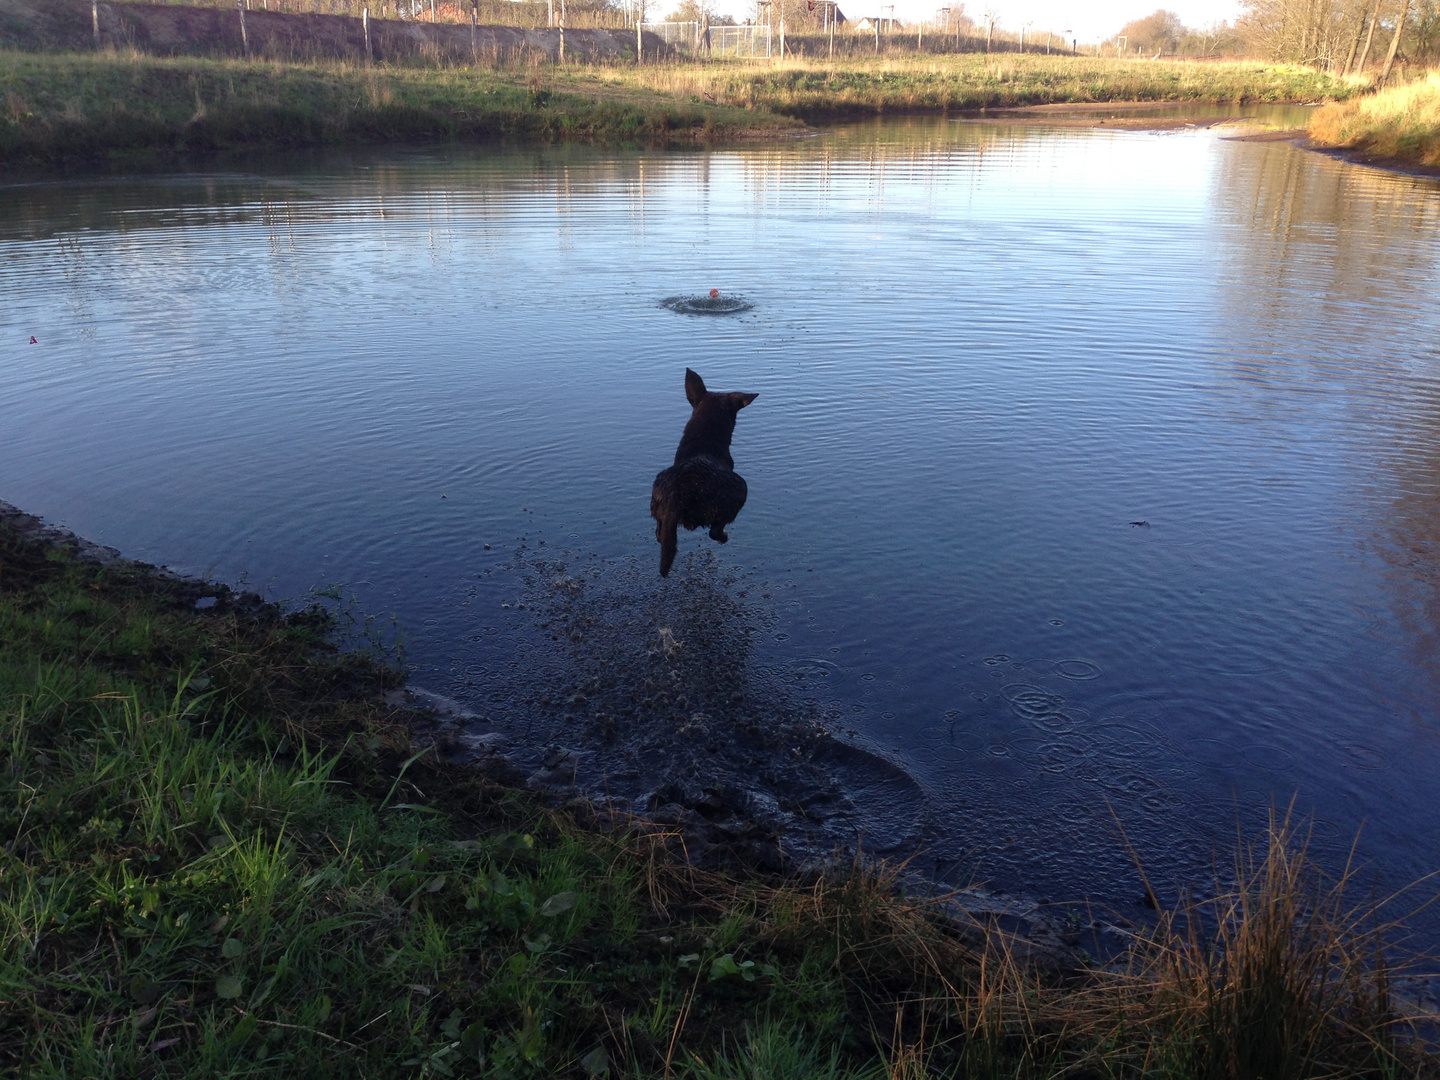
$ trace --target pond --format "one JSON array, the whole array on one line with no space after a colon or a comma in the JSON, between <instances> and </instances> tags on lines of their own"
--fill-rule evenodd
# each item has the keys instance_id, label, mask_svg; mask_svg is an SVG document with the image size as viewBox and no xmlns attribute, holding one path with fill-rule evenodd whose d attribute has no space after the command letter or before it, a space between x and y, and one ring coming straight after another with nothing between
<instances>
[{"instance_id":1,"label":"pond","mask_svg":"<svg viewBox=\"0 0 1440 1080\"><path fill-rule=\"evenodd\" d=\"M1440 868L1440 186L1213 128L1139 132L918 119L849 125L810 139L702 152L471 148L318 155L172 174L12 183L0 188L1 498L130 555L294 598L330 584L400 631L415 684L456 698L522 745L579 747L583 784L629 801L661 782L637 756L609 759L593 724L619 725L644 689L625 686L627 655L718 657L747 688L746 709L796 709L868 753L839 773L854 799L844 828L940 877L1131 910L1141 889L1117 821L1164 897L1211 871L1275 804L1315 817L1315 848L1338 869L1358 828L1368 875L1395 886ZM732 452L750 495L725 547L682 531L676 572L662 582L648 496L687 419L685 367L715 388L760 394L739 416ZM730 316L678 314L661 301L716 289L753 306ZM588 665L597 702L542 695ZM899 802L887 761L909 777Z\"/></svg>"}]
</instances>

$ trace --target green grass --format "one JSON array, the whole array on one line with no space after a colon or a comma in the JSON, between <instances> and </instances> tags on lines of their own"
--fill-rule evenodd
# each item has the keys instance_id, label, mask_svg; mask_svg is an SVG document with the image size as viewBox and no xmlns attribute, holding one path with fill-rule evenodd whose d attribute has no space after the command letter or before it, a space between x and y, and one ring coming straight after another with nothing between
<instances>
[{"instance_id":1,"label":"green grass","mask_svg":"<svg viewBox=\"0 0 1440 1080\"><path fill-rule=\"evenodd\" d=\"M383 697L400 676L362 632L335 644L347 621L313 608L288 613L229 594L206 612L193 609L205 589L120 562L104 568L0 527L0 1072L28 1077L434 1076L767 1078L982 1077L1435 1076L1437 1062L1398 1036L1377 939L1314 873L1283 822L1237 868L1238 885L1205 908L1207 935L1195 907L1170 914L1138 938L1126 966L1050 976L1019 962L1003 934L945 916L934 901L905 897L893 870L856 865L781 880L698 872L676 858L673 835L580 806L556 810L496 774L447 763Z\"/></svg>"},{"instance_id":2,"label":"green grass","mask_svg":"<svg viewBox=\"0 0 1440 1080\"><path fill-rule=\"evenodd\" d=\"M1070 102L1304 102L1344 99L1357 88L1311 69L1262 65L1106 60L1058 56L976 55L860 58L842 61L731 62L601 66L543 64L510 68L430 68L149 56L111 52L68 54L0 52L0 169L133 159L138 156L413 141L511 139L623 142L661 145L780 135L803 130L803 122L882 113L949 111Z\"/></svg>"},{"instance_id":3,"label":"green grass","mask_svg":"<svg viewBox=\"0 0 1440 1080\"><path fill-rule=\"evenodd\" d=\"M965 54L952 56L877 57L827 61L819 59L761 63L701 64L614 69L609 78L665 92L683 100L709 100L812 120L850 116L927 111L962 111L1001 107L1064 103L1138 102L1177 103L1303 103L1343 99L1356 92L1355 86L1309 68L1251 63L1157 62L1058 56Z\"/></svg>"},{"instance_id":4,"label":"green grass","mask_svg":"<svg viewBox=\"0 0 1440 1080\"><path fill-rule=\"evenodd\" d=\"M797 128L793 120L707 102L679 102L667 94L621 90L595 80L568 78L560 89L551 67L512 70L366 66L341 63L294 63L232 59L166 58L117 53L43 54L0 51L0 168L104 160L110 157L411 141L499 139L629 141L659 145Z\"/></svg>"}]
</instances>

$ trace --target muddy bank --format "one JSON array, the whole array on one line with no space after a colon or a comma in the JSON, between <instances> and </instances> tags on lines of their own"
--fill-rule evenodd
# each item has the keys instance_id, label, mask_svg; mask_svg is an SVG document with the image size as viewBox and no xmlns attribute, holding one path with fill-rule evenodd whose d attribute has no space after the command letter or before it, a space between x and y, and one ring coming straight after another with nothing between
<instances>
[{"instance_id":1,"label":"muddy bank","mask_svg":"<svg viewBox=\"0 0 1440 1080\"><path fill-rule=\"evenodd\" d=\"M77 51L132 48L155 55L244 56L283 61L327 59L366 60L366 30L361 18L341 15L299 14L218 8L100 2L93 12L89 0L0 0L0 47L36 51ZM558 60L563 32L558 29L466 25L370 18L369 23L369 58L377 62L415 62L463 64L535 57ZM634 30L572 29L563 31L566 58L588 61L634 58L636 42ZM648 33L642 38L646 57L666 57L674 52L660 37Z\"/></svg>"},{"instance_id":2,"label":"muddy bank","mask_svg":"<svg viewBox=\"0 0 1440 1080\"><path fill-rule=\"evenodd\" d=\"M958 118L963 122L1027 126L1038 124L1071 128L1105 128L1136 131L1208 128L1245 123L1247 119L1233 115L1193 116L1201 102L1116 101L1112 102L1069 102L998 108L969 112ZM1267 132L1252 137L1262 140L1276 134ZM1163 115L1170 111L1177 115Z\"/></svg>"}]
</instances>

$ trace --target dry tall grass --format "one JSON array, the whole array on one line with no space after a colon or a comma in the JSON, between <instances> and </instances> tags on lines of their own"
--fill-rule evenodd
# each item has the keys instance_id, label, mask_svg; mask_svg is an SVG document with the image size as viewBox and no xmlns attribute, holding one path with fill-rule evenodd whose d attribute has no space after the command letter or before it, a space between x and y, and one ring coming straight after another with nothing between
<instances>
[{"instance_id":1,"label":"dry tall grass","mask_svg":"<svg viewBox=\"0 0 1440 1080\"><path fill-rule=\"evenodd\" d=\"M957 921L947 901L902 895L895 869L853 866L849 873L771 887L744 885L671 864L658 872L668 881L655 891L691 909L712 907L716 916L750 912L742 935L771 949L819 939L834 942L834 965L865 1002L871 1038L888 1049L893 1076L931 1076L930 1067L945 1061L966 1075L1056 1076L1061 1075L1157 1076L1215 1080L1437 1075L1437 1062L1415 1034L1435 1017L1401 1019L1392 999L1392 979L1405 968L1386 948L1404 924L1387 917L1384 903L1353 899L1354 868L1328 879L1308 858L1308 836L1286 815L1275 815L1261 840L1242 849L1213 898L1185 901L1147 928L1130 927L1131 945L1115 962L1062 972L1037 964L1025 942L983 919Z\"/></svg>"},{"instance_id":2,"label":"dry tall grass","mask_svg":"<svg viewBox=\"0 0 1440 1080\"><path fill-rule=\"evenodd\" d=\"M1065 56L967 54L955 56L894 56L678 63L596 69L600 79L694 100L765 109L805 119L922 111L969 110L1035 104L1133 101L1230 103L1305 102L1343 98L1356 92L1356 86L1313 69L1246 63L1157 62Z\"/></svg>"},{"instance_id":3,"label":"dry tall grass","mask_svg":"<svg viewBox=\"0 0 1440 1080\"><path fill-rule=\"evenodd\" d=\"M1367 154L1430 166L1440 166L1440 71L1431 71L1421 80L1382 90L1372 95L1327 105L1316 111L1309 126L1309 135L1315 143L1325 146L1358 150Z\"/></svg>"}]
</instances>

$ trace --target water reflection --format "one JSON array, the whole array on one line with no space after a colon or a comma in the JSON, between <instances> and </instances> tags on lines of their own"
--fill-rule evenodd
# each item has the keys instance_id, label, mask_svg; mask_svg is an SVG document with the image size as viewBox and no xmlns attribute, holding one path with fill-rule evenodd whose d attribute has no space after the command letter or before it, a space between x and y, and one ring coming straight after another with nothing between
<instances>
[{"instance_id":1,"label":"water reflection","mask_svg":"<svg viewBox=\"0 0 1440 1080\"><path fill-rule=\"evenodd\" d=\"M1294 792L1322 818L1321 846L1335 856L1367 819L1366 850L1391 882L1434 870L1435 839L1421 831L1440 792L1436 671L1440 376L1436 369L1437 188L1276 145L1225 141L1218 132L1119 133L925 120L851 126L816 139L714 152L448 151L297 157L231 171L8 186L0 197L0 272L8 307L3 348L1 496L138 555L260 583L285 596L338 579L405 624L418 680L479 702L489 690L474 674L516 664L516 551L613 563L654 556L646 493L686 414L675 380L686 366L764 397L735 435L751 496L719 561L772 615L745 660L839 730L904 761L928 791L939 827L927 849L949 873L1126 903L1137 891L1111 806L1159 883L1207 877L1212 849ZM755 309L723 320L679 318L658 301L711 288L744 293ZM681 536L679 573L704 539ZM520 666L544 668L542 634ZM663 615L664 593L630 598Z\"/></svg>"}]
</instances>

